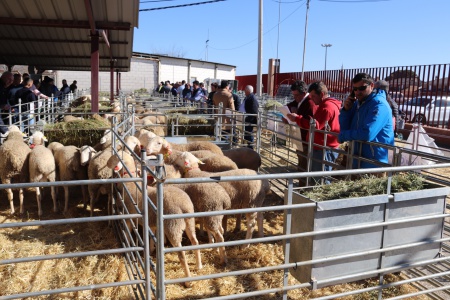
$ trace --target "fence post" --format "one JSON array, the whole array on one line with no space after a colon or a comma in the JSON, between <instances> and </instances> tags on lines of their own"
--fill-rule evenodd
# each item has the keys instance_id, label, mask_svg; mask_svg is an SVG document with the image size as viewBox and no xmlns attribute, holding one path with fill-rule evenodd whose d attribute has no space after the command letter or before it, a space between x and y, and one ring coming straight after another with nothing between
<instances>
[{"instance_id":1,"label":"fence post","mask_svg":"<svg viewBox=\"0 0 450 300\"><path fill-rule=\"evenodd\" d=\"M143 226L144 252L145 274L145 291L146 299L151 299L151 281L150 272L151 268L150 261L150 247L149 228L149 224L148 201L151 201L148 197L147 188L147 180L146 157L146 150L142 148L141 157L141 163L142 185L142 199L146 199L143 202L144 205L143 210ZM160 241L158 236L158 242ZM159 284L159 282L156 283Z\"/></svg>"},{"instance_id":2,"label":"fence post","mask_svg":"<svg viewBox=\"0 0 450 300\"><path fill-rule=\"evenodd\" d=\"M313 153L315 129L315 120L311 118L310 121L309 135L308 146L307 165L307 172L309 172L311 171L313 155L311 154ZM309 186L309 182L310 178L309 175L306 179L306 186Z\"/></svg>"},{"instance_id":3,"label":"fence post","mask_svg":"<svg viewBox=\"0 0 450 300\"><path fill-rule=\"evenodd\" d=\"M157 190L157 227L156 231L157 231L157 280L157 299L165 299L165 290L164 281L165 277L164 254L164 243L163 204L163 183L158 177L156 186ZM159 168L161 168L159 165L163 164L163 156L164 155L160 154L157 156L158 160L158 165L156 168L156 175L161 174Z\"/></svg>"},{"instance_id":4,"label":"fence post","mask_svg":"<svg viewBox=\"0 0 450 300\"><path fill-rule=\"evenodd\" d=\"M257 153L260 153L261 146L261 142L262 126L262 121L261 123L262 117L262 112L260 111L258 111L257 118L258 119L257 126L256 144L256 149Z\"/></svg>"}]
</instances>

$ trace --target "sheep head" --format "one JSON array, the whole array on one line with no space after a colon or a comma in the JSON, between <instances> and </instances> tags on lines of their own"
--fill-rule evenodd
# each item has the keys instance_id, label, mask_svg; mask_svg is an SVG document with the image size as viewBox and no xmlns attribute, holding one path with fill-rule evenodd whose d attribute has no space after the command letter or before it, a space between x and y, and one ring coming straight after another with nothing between
<instances>
[{"instance_id":1,"label":"sheep head","mask_svg":"<svg viewBox=\"0 0 450 300\"><path fill-rule=\"evenodd\" d=\"M79 151L80 151L80 164L83 166L87 165L90 160L92 157L96 152L92 147L85 145L86 146L82 146Z\"/></svg>"},{"instance_id":2,"label":"sheep head","mask_svg":"<svg viewBox=\"0 0 450 300\"><path fill-rule=\"evenodd\" d=\"M142 143L143 148L144 148L147 153L147 155L156 155L158 154L169 155L172 153L172 149L168 141L163 138L158 136L154 136L156 137L150 139L147 143Z\"/></svg>"},{"instance_id":3,"label":"sheep head","mask_svg":"<svg viewBox=\"0 0 450 300\"><path fill-rule=\"evenodd\" d=\"M106 129L108 130L105 130L105 132L103 136L100 140L100 144L106 144L107 142L111 142L112 140L112 133L110 129Z\"/></svg>"},{"instance_id":4,"label":"sheep head","mask_svg":"<svg viewBox=\"0 0 450 300\"><path fill-rule=\"evenodd\" d=\"M131 155L124 151L119 151L117 155L113 155L108 159L107 163L107 167L117 172L122 176L125 174L130 174L131 178L136 176L136 169L137 171L136 165Z\"/></svg>"},{"instance_id":5,"label":"sheep head","mask_svg":"<svg viewBox=\"0 0 450 300\"><path fill-rule=\"evenodd\" d=\"M205 164L191 153L189 152L182 152L176 159L174 163L174 165L176 165L181 168L187 171L190 170L194 169L199 168L199 164Z\"/></svg>"},{"instance_id":6,"label":"sheep head","mask_svg":"<svg viewBox=\"0 0 450 300\"><path fill-rule=\"evenodd\" d=\"M44 145L44 143L48 141L47 139L42 132L38 131L34 132L32 136L31 136L29 140L30 148L33 148L38 145Z\"/></svg>"},{"instance_id":7,"label":"sheep head","mask_svg":"<svg viewBox=\"0 0 450 300\"><path fill-rule=\"evenodd\" d=\"M126 145L134 152L138 155L140 155L141 149L141 143L139 139L137 137L133 136L126 136L124 140ZM125 148L124 150L127 151L129 150Z\"/></svg>"}]
</instances>

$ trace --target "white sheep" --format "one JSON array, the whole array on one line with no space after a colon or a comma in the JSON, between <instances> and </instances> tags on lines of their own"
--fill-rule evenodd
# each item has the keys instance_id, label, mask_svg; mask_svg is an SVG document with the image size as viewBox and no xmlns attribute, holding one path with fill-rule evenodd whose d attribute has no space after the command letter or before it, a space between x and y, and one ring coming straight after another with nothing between
<instances>
[{"instance_id":1,"label":"white sheep","mask_svg":"<svg viewBox=\"0 0 450 300\"><path fill-rule=\"evenodd\" d=\"M54 150L54 156L57 169L57 178L59 181L82 180L88 179L87 168L86 164L88 160L88 158L82 161L82 152L86 150L87 156L90 153L94 153L95 151L92 147L86 146L79 148L75 146L70 145L66 146L59 147ZM65 201L64 208L64 213L66 213L68 209L69 193L69 186L65 185L64 188ZM82 191L83 199L87 199L88 196L87 187L84 185L81 186ZM48 148L54 148L51 144Z\"/></svg>"},{"instance_id":2,"label":"white sheep","mask_svg":"<svg viewBox=\"0 0 450 300\"><path fill-rule=\"evenodd\" d=\"M156 136L150 140L146 145L142 143L142 147L147 151L147 155L151 155L161 153L170 153L174 150L181 151L187 151L208 150L216 154L223 155L222 150L218 146L213 143L204 141L197 141L191 142L187 144L172 144L163 138L158 136Z\"/></svg>"},{"instance_id":3,"label":"white sheep","mask_svg":"<svg viewBox=\"0 0 450 300\"><path fill-rule=\"evenodd\" d=\"M30 182L55 182L56 172L55 160L51 150L46 148L44 145L36 145L30 153L29 156L29 166ZM42 212L41 203L42 197L39 186L35 187L36 193L36 197L38 208L38 213L39 217L42 216ZM53 211L56 212L57 211L57 207L55 190L55 186L51 186L51 194L53 201Z\"/></svg>"},{"instance_id":4,"label":"white sheep","mask_svg":"<svg viewBox=\"0 0 450 300\"><path fill-rule=\"evenodd\" d=\"M31 151L27 144L23 140L23 134L19 131L10 131L4 143L0 147L0 176L3 184L11 184L12 179L17 183L29 182L29 154ZM13 193L11 189L6 189L7 196L10 203L11 210L11 214L15 213L13 201ZM20 213L24 214L23 205L23 189L19 189Z\"/></svg>"},{"instance_id":5,"label":"white sheep","mask_svg":"<svg viewBox=\"0 0 450 300\"><path fill-rule=\"evenodd\" d=\"M265 196L270 189L270 185L268 179L264 179L260 180L240 181L229 181L225 182L221 181L218 182L227 192L231 199L231 209L251 208L260 207L262 206ZM211 177L234 176L253 176L258 174L255 171L247 169L241 169L215 173L200 171L199 166L202 162L189 152L184 152L175 160L175 165L185 170L183 177L191 178L192 177ZM263 237L263 222L262 213L246 213L247 230L246 239L251 239L255 224L255 219L257 218L259 232L259 236ZM249 246L243 244L243 248Z\"/></svg>"},{"instance_id":6,"label":"white sheep","mask_svg":"<svg viewBox=\"0 0 450 300\"><path fill-rule=\"evenodd\" d=\"M184 230L193 245L199 245L195 232L195 222L194 218L186 218L182 219L168 219L164 220L164 233L167 238L174 247L181 247L182 237ZM163 213L166 215L173 214L194 213L194 208L192 202L188 195L180 189L173 186L165 186L163 194ZM123 197L125 206L130 214L138 213L143 211L143 203L142 194L138 189L135 182L123 183L123 187L126 187L130 193L124 192ZM122 163L118 157L113 154L107 162L108 167L118 172L123 178L132 177L123 167ZM125 152L120 152L119 155L131 174L136 174L136 169L135 164L131 156ZM180 251L178 255L180 262L183 267L186 277L191 277L190 271L186 260L184 251ZM153 209L149 209L149 225L154 233L156 230L156 214ZM155 206L157 202L157 190L153 187L148 187L147 194ZM194 251L196 259L196 267L199 271L202 267L200 252L198 249ZM191 282L185 282L186 288L191 286ZM130 230L131 222L126 222ZM133 200L130 195L136 196ZM136 203L136 206L132 203Z\"/></svg>"}]
</instances>

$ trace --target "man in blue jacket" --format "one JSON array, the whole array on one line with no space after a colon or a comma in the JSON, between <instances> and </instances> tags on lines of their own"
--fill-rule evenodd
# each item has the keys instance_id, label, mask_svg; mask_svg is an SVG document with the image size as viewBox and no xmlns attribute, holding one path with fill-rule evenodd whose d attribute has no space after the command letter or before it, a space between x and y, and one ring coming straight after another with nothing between
<instances>
[{"instance_id":1,"label":"man in blue jacket","mask_svg":"<svg viewBox=\"0 0 450 300\"><path fill-rule=\"evenodd\" d=\"M389 145L394 145L394 135L392 119L392 111L387 103L385 91L374 89L374 81L372 77L365 73L358 73L352 80L353 88L353 92L345 101L339 117L340 127L339 142L352 141L377 142ZM384 163L388 163L388 148L358 142L355 143L354 154L359 155L360 152L362 157ZM353 164L353 168L370 168L381 167L372 163L361 161L359 163L355 160Z\"/></svg>"}]
</instances>

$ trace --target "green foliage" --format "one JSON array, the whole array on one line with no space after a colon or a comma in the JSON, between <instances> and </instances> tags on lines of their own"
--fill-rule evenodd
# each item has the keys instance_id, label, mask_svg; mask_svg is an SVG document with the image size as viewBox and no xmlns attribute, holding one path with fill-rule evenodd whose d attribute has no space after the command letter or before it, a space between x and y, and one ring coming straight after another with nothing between
<instances>
[{"instance_id":1,"label":"green foliage","mask_svg":"<svg viewBox=\"0 0 450 300\"><path fill-rule=\"evenodd\" d=\"M141 88L133 91L135 92L133 93L141 94L148 93L148 90L145 88Z\"/></svg>"},{"instance_id":2,"label":"green foliage","mask_svg":"<svg viewBox=\"0 0 450 300\"><path fill-rule=\"evenodd\" d=\"M305 193L305 196L317 202L336 199L341 199L367 196L385 194L387 191L387 177L376 177L372 175L370 176L367 175L358 180L348 181L340 180L327 185L316 187ZM416 173L400 173L392 176L391 193L410 191L420 190L424 188L424 178L420 175Z\"/></svg>"},{"instance_id":3,"label":"green foliage","mask_svg":"<svg viewBox=\"0 0 450 300\"><path fill-rule=\"evenodd\" d=\"M111 126L107 120L97 115L90 118L78 121L68 122L61 122L53 124L45 124L44 131L49 142L59 142L65 145L73 145L79 147L86 145L92 146L98 143L103 135L105 130L110 128Z\"/></svg>"},{"instance_id":4,"label":"green foliage","mask_svg":"<svg viewBox=\"0 0 450 300\"><path fill-rule=\"evenodd\" d=\"M273 100L268 100L265 104L264 109L265 111L274 110L278 107L280 107L283 105L277 101Z\"/></svg>"}]
</instances>

